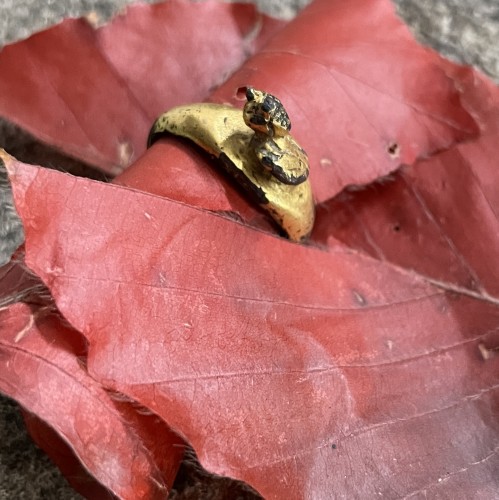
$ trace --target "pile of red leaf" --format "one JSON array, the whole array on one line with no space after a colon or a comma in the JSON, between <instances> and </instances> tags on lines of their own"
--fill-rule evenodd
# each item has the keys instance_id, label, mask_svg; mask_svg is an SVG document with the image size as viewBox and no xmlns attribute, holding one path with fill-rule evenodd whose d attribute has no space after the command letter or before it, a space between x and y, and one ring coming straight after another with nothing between
<instances>
[{"instance_id":1,"label":"pile of red leaf","mask_svg":"<svg viewBox=\"0 0 499 500\"><path fill-rule=\"evenodd\" d=\"M98 31L83 21L69 21L0 52L0 114L68 154L115 175L139 157L112 185L23 164L3 154L26 235L24 265L47 286L44 296L5 306L0 312L0 389L31 413L29 429L78 489L94 499L103 486L122 499L164 498L174 481L187 442L192 446L206 470L246 481L266 498L399 497L493 498L499 492L499 357L495 355L499 339L499 165L495 151L499 140L499 89L474 70L460 67L417 45L387 0L316 0L288 25L260 16L250 6L173 1L153 6L137 6ZM294 135L309 153L318 218L310 243L300 246L277 236L265 219L217 169L216 164L190 145L171 139L161 141L143 156L147 132L155 116L173 105L206 99L242 106L236 89L249 84L280 96L292 119ZM0 286L12 290L12 262ZM101 484L74 473L79 463Z\"/></svg>"}]
</instances>

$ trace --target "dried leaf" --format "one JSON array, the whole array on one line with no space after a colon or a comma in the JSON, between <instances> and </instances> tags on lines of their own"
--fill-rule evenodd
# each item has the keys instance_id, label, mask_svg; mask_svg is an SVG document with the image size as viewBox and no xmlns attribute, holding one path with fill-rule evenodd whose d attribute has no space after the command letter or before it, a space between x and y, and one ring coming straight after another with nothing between
<instances>
[{"instance_id":1,"label":"dried leaf","mask_svg":"<svg viewBox=\"0 0 499 500\"><path fill-rule=\"evenodd\" d=\"M319 217L320 222L315 229L315 238L325 244L330 240L334 247L339 239L350 247L360 250L382 261L387 261L416 272L444 289L468 294L481 300L498 304L499 274L494 264L499 246L499 224L496 216L499 211L499 192L497 188L497 163L495 153L499 136L499 91L496 86L481 79L474 79L474 92L467 95L467 104L480 118L482 133L478 140L465 143L398 172L392 179L374 184L366 189L354 192L346 192L320 207L321 212L335 215Z\"/></svg>"},{"instance_id":2,"label":"dried leaf","mask_svg":"<svg viewBox=\"0 0 499 500\"><path fill-rule=\"evenodd\" d=\"M355 0L347 2L326 0L316 0L293 21L275 35L266 46L252 57L230 78L211 95L210 100L242 106L239 88L248 85L263 89L278 96L285 105L293 123L292 132L309 154L314 195L319 203L331 198L347 185L364 185L395 170L402 164L407 164L477 135L479 127L471 110L462 103L463 95L470 91L474 74L472 70L454 65L434 52L417 45L406 26L395 16L393 4L387 0ZM208 168L209 162L200 163L173 143L162 147L163 161L149 161L144 157L116 181L122 184L181 200L191 201L191 192L203 193L206 200L218 199L222 190L198 171ZM174 155L189 179L196 177L197 182L179 185L177 169L169 168L169 155ZM220 204L219 210L229 210L226 205Z\"/></svg>"},{"instance_id":3,"label":"dried leaf","mask_svg":"<svg viewBox=\"0 0 499 500\"><path fill-rule=\"evenodd\" d=\"M219 84L271 35L282 24L260 14L250 5L232 5L211 1L196 4L183 0L172 0L158 4L130 6L126 15L118 17L102 28L94 29L86 19L66 20L56 27L34 35L27 40L5 47L0 53L0 115L23 127L39 139L59 148L68 154L113 174L119 173L144 151L148 132L153 120L165 107L205 98L213 87Z\"/></svg>"},{"instance_id":4,"label":"dried leaf","mask_svg":"<svg viewBox=\"0 0 499 500\"><path fill-rule=\"evenodd\" d=\"M145 498L164 498L175 477L183 452L182 442L156 415L140 413L130 402L117 400L97 382L88 375L80 360L86 356L86 342L79 333L62 324L60 319L42 308L33 310L26 304L16 304L0 311L0 390L17 401L48 424L64 439L83 466L103 485L120 498L128 499ZM68 476L69 480L80 486L78 477ZM93 484L82 484L86 488L96 491ZM58 455L61 460L67 461L67 455Z\"/></svg>"},{"instance_id":5,"label":"dried leaf","mask_svg":"<svg viewBox=\"0 0 499 500\"><path fill-rule=\"evenodd\" d=\"M497 401L499 378L496 358L483 363L477 347L479 342L497 342L498 309L497 304L442 290L423 278L337 245L327 251L312 247L298 246L190 206L131 190L8 162L15 188L15 195L31 248L27 252L27 264L47 283L64 317L89 339L88 372L103 384L127 394L158 414L192 443L203 465L212 471L245 480L267 498L325 497L332 491L341 496L408 495L424 489L452 492L465 481L467 493L496 489Z\"/></svg>"}]
</instances>

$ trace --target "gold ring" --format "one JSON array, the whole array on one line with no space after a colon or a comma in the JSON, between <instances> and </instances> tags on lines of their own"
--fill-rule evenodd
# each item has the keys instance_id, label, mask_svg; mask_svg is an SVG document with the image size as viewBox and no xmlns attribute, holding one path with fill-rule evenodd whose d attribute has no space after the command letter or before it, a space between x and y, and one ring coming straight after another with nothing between
<instances>
[{"instance_id":1,"label":"gold ring","mask_svg":"<svg viewBox=\"0 0 499 500\"><path fill-rule=\"evenodd\" d=\"M311 186L308 178L309 172L308 157L290 133L291 125L288 115L281 102L275 96L246 86L246 102L243 110L231 106L207 103L197 103L175 107L161 115L155 122L149 134L148 147L165 134L174 134L191 140L220 161L224 168L250 197L267 212L293 241L302 241L309 236L314 222L315 210Z\"/></svg>"}]
</instances>

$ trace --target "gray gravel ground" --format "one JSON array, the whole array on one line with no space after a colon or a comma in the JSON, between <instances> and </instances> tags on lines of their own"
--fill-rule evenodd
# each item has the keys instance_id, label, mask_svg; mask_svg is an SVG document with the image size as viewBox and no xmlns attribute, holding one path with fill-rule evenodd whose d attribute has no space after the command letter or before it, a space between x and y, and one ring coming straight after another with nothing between
<instances>
[{"instance_id":1,"label":"gray gravel ground","mask_svg":"<svg viewBox=\"0 0 499 500\"><path fill-rule=\"evenodd\" d=\"M394 0L397 5L399 13L409 25L420 41L435 48L447 57L456 61L476 66L499 83L499 0Z\"/></svg>"},{"instance_id":2,"label":"gray gravel ground","mask_svg":"<svg viewBox=\"0 0 499 500\"><path fill-rule=\"evenodd\" d=\"M445 55L457 61L475 65L499 82L499 0L394 0L402 17L407 21L421 42L431 45ZM33 445L27 436L17 406L9 400L0 396L0 499L71 499L81 498L73 492L44 454ZM47 0L43 2L36 0L0 0L0 46L27 36L67 17L84 15L94 11L104 21L134 0ZM289 19L300 8L307 4L309 0L253 0L267 13ZM4 209L0 216L0 224L5 213Z\"/></svg>"}]
</instances>

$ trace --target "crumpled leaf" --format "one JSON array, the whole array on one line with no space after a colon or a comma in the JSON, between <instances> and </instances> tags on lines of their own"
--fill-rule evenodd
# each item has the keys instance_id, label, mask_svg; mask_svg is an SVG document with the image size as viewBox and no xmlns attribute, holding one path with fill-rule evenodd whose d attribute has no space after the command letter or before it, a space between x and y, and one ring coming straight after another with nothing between
<instances>
[{"instance_id":1,"label":"crumpled leaf","mask_svg":"<svg viewBox=\"0 0 499 500\"><path fill-rule=\"evenodd\" d=\"M31 309L28 305L18 303L0 311L0 390L13 398L48 424L68 443L82 465L103 485L120 498L128 499L145 498L164 498L173 482L183 453L182 440L169 429L158 417L148 413L141 413L128 402L117 400L98 383L89 376L79 359L86 356L86 342L79 333L62 324L58 317L48 313L46 308ZM102 488L98 490L92 482L78 483L79 476L68 475L68 479L83 490L103 494ZM63 471L68 463L67 450L61 460ZM55 439L51 435L52 447Z\"/></svg>"},{"instance_id":2,"label":"crumpled leaf","mask_svg":"<svg viewBox=\"0 0 499 500\"><path fill-rule=\"evenodd\" d=\"M454 261L439 275L449 253L433 250L449 235L441 230L439 244L434 244L434 232L422 230L421 214L445 221L458 233L463 216L487 217L487 225L494 220L476 190L465 205L458 202L471 184L462 174L455 157L469 147L468 174L496 179L480 148L490 148L498 133L491 125L497 114L498 92L470 70L456 67L412 43L385 1L354 1L348 11L342 2L316 1L297 21L296 39L291 36L292 23L212 97L216 101L231 96L241 83L261 83L290 103L297 136L309 150L320 208L314 237L309 246L300 246L207 211L244 208L252 218L251 207L216 173L213 178L202 169L208 163L189 148L170 141L161 142L117 181L168 196L172 199L25 166L5 156L27 237L25 262L48 286L62 315L89 340L88 373L104 387L121 392L153 411L191 443L208 470L245 480L267 498L292 498L442 496L493 497L499 486L497 480L499 357L481 358L480 347L498 345L498 311L492 285L487 285L487 295L468 286ZM400 183L398 172L393 183L329 200L340 188L383 176L400 164L441 151L439 155L402 171L405 184L414 188L426 179L417 169L440 162L443 182L424 192L436 205L430 210L411 210L412 197L399 197L395 206L408 218L394 223L382 209L394 206L386 188ZM312 55L320 33L333 44L322 49L342 70L315 77L294 65L279 66L294 50L314 68L301 49ZM311 84L331 83L330 75L356 94L337 115L318 96ZM496 247L492 239L485 245L467 247L473 258L467 268L487 262ZM402 243L392 236L379 254L361 242L372 233L379 241L389 230L408 238ZM367 218L369 232L355 225L354 203L368 212L367 197L380 217ZM329 169L319 162L330 148L342 162ZM377 75L374 58L387 62L389 47L396 57ZM399 64L410 64L386 84L384 77ZM368 38L375 24L384 28L377 44ZM395 136L398 148L389 148L398 159L387 156L386 142ZM170 175L180 180L170 192L162 191ZM365 61L369 82L358 83L364 74L358 61ZM298 91L305 101L288 97ZM352 112L351 131L344 125ZM475 140L468 145L456 145L464 139ZM374 142L358 145L357 137ZM493 197L485 198L494 213ZM323 19L330 15L334 30ZM187 183L179 168L186 166ZM427 264L435 257L441 266ZM136 179L151 174L146 183ZM265 66L273 56L276 65Z\"/></svg>"}]
</instances>

